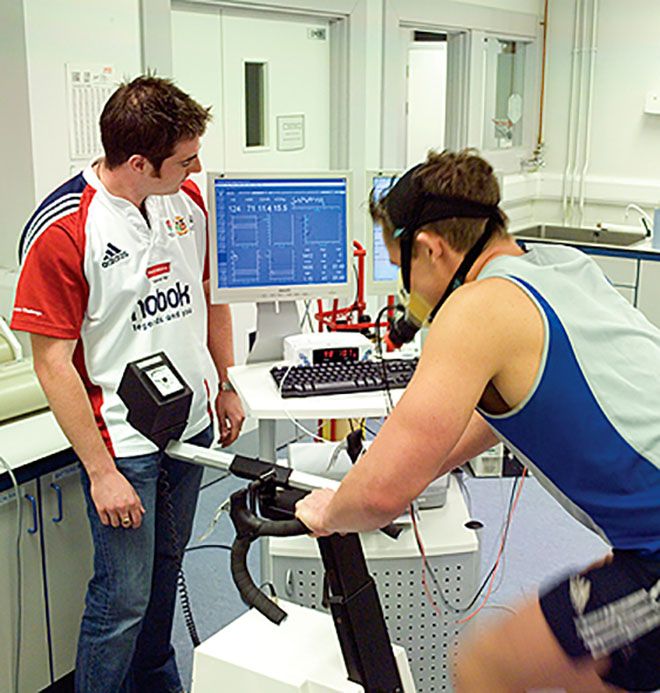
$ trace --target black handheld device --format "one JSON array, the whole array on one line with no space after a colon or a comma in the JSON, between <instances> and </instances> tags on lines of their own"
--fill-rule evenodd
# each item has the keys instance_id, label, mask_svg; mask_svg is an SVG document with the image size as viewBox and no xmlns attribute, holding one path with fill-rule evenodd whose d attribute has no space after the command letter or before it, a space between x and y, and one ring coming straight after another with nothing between
<instances>
[{"instance_id":1,"label":"black handheld device","mask_svg":"<svg viewBox=\"0 0 660 693\"><path fill-rule=\"evenodd\" d=\"M170 440L177 440L183 434L188 420L193 395L192 391L165 353L161 352L154 355L128 363L123 374L117 393L127 408L127 422L163 450Z\"/></svg>"}]
</instances>

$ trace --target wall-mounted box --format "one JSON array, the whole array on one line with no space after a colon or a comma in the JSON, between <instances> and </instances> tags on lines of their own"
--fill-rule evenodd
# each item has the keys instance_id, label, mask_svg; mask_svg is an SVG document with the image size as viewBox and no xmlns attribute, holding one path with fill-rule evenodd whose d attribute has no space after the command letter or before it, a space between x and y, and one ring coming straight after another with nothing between
<instances>
[{"instance_id":1,"label":"wall-mounted box","mask_svg":"<svg viewBox=\"0 0 660 693\"><path fill-rule=\"evenodd\" d=\"M647 92L646 96L644 112L648 114L653 114L660 115L660 91L655 91L651 92Z\"/></svg>"}]
</instances>

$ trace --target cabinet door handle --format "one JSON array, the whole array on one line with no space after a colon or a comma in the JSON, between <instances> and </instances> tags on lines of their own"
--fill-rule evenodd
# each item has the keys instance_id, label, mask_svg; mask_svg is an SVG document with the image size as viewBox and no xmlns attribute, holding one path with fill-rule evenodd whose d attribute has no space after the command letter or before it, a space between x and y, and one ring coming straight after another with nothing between
<instances>
[{"instance_id":1,"label":"cabinet door handle","mask_svg":"<svg viewBox=\"0 0 660 693\"><path fill-rule=\"evenodd\" d=\"M50 484L57 496L57 509L58 513L57 516L52 518L52 523L60 523L63 518L63 510L62 491L60 485L55 483Z\"/></svg>"},{"instance_id":2,"label":"cabinet door handle","mask_svg":"<svg viewBox=\"0 0 660 693\"><path fill-rule=\"evenodd\" d=\"M30 534L35 534L38 530L37 508L37 504L36 500L34 496L30 494L26 494L25 497L32 505L33 525L30 529L29 527L27 531Z\"/></svg>"}]
</instances>

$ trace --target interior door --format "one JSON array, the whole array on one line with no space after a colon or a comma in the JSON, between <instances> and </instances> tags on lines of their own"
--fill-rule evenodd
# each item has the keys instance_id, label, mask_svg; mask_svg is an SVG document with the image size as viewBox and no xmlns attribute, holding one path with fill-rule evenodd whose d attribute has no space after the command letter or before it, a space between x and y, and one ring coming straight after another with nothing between
<instances>
[{"instance_id":1,"label":"interior door","mask_svg":"<svg viewBox=\"0 0 660 693\"><path fill-rule=\"evenodd\" d=\"M212 119L202 140L201 161L206 170L215 171L224 169L224 120L222 86L221 12L219 8L205 5L181 4L172 4L172 50L173 74L176 84L203 105L211 108ZM205 176L201 175L195 179L202 190L205 190Z\"/></svg>"},{"instance_id":2,"label":"interior door","mask_svg":"<svg viewBox=\"0 0 660 693\"><path fill-rule=\"evenodd\" d=\"M445 145L447 78L447 43L445 35L426 32L412 32L428 37L424 40L416 40L410 44L408 53L407 84L407 145L406 150L407 168L425 160L429 149L443 150Z\"/></svg>"},{"instance_id":3,"label":"interior door","mask_svg":"<svg viewBox=\"0 0 660 693\"><path fill-rule=\"evenodd\" d=\"M249 172L328 171L330 164L330 42L329 21L324 18L266 12L246 11L176 2L172 12L174 80L202 103L212 107L213 121L202 142L201 158L205 171ZM232 308L235 361L242 364L248 351L247 334L256 328L256 308L251 304L234 304ZM205 174L195 177L202 190L206 189Z\"/></svg>"},{"instance_id":4,"label":"interior door","mask_svg":"<svg viewBox=\"0 0 660 693\"><path fill-rule=\"evenodd\" d=\"M328 21L324 19L249 12L224 11L222 18L222 69L225 99L224 120L226 148L226 170L231 171L277 171L328 170L330 161L330 46ZM250 137L250 117L260 114L263 121L262 138ZM257 85L260 71L262 76L261 93L254 93ZM290 127L298 128L293 134Z\"/></svg>"}]
</instances>

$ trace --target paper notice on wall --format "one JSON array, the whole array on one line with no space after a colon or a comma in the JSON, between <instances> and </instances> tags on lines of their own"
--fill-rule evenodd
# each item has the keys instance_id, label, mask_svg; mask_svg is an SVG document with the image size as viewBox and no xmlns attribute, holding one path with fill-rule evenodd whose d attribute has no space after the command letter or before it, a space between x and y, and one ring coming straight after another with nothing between
<instances>
[{"instance_id":1,"label":"paper notice on wall","mask_svg":"<svg viewBox=\"0 0 660 693\"><path fill-rule=\"evenodd\" d=\"M305 132L304 115L287 115L277 116L277 149L280 151L292 151L304 149L305 143Z\"/></svg>"},{"instance_id":2,"label":"paper notice on wall","mask_svg":"<svg viewBox=\"0 0 660 693\"><path fill-rule=\"evenodd\" d=\"M70 160L89 159L102 153L99 125L99 116L106 102L117 86L114 77L114 70L112 66L98 64L92 65L66 64Z\"/></svg>"}]
</instances>

